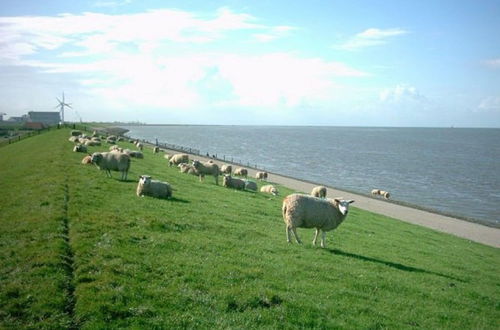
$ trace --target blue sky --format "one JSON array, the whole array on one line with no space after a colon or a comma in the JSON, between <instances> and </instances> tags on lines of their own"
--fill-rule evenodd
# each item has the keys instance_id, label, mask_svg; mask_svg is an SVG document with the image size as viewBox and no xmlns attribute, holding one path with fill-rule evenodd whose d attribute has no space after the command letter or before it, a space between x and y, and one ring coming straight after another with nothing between
<instances>
[{"instance_id":1,"label":"blue sky","mask_svg":"<svg viewBox=\"0 0 500 330\"><path fill-rule=\"evenodd\" d=\"M52 111L63 91L74 109L67 112L66 118L75 121L138 121L150 123L195 124L229 124L472 127L500 127L500 1L157 1L111 0L75 1L19 1L3 0L0 4L0 111L16 117L32 110Z\"/></svg>"}]
</instances>

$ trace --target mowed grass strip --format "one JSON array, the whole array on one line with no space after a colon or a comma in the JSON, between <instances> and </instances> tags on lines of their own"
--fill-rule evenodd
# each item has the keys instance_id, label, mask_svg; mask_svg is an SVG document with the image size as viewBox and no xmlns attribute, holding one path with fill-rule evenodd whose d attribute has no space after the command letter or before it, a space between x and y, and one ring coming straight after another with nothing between
<instances>
[{"instance_id":1,"label":"mowed grass strip","mask_svg":"<svg viewBox=\"0 0 500 330\"><path fill-rule=\"evenodd\" d=\"M500 312L499 293L500 255L499 250L354 208L344 223L336 230L327 234L327 250L310 246L314 230L298 229L304 245L287 244L281 212L282 197L291 192L283 186L279 197L257 193L237 191L215 185L210 176L201 184L197 177L179 173L176 167L169 168L162 154L155 155L146 147L144 159L133 159L128 181L120 182L116 171L111 179L94 167L80 164L83 154L73 153L68 130L59 130L8 146L9 159L0 158L1 172L10 179L1 181L3 190L1 220L2 250L1 307L2 327L36 325L43 320L48 327L68 324L84 328L334 328L474 328L497 329ZM143 174L172 183L175 198L169 200L136 197L135 192L138 176ZM68 241L73 262L70 275L62 261L65 254L61 225L65 216L67 220ZM35 205L25 204L26 188L16 188L21 179L40 201ZM52 268L43 268L43 277L37 273L33 256L50 260ZM15 165L37 157L43 165ZM28 178L34 176L54 184L49 188ZM32 269L30 274L16 276L15 268ZM73 295L75 303L70 313L65 308ZM105 144L88 151L105 151L110 146ZM29 221L30 214L44 213L35 221ZM132 148L132 144L120 143L124 147ZM73 285L67 290L68 277ZM32 303L24 305L28 296ZM68 196L65 210L64 194Z\"/></svg>"}]
</instances>

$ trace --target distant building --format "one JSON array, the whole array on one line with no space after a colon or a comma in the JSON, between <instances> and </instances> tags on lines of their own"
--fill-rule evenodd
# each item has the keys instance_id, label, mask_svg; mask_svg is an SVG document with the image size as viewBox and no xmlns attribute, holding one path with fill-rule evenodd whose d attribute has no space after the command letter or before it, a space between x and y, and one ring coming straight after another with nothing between
<instances>
[{"instance_id":1,"label":"distant building","mask_svg":"<svg viewBox=\"0 0 500 330\"><path fill-rule=\"evenodd\" d=\"M28 129L36 130L40 130L46 127L45 126L43 123L39 122L26 122L24 125L25 128Z\"/></svg>"},{"instance_id":2,"label":"distant building","mask_svg":"<svg viewBox=\"0 0 500 330\"><path fill-rule=\"evenodd\" d=\"M28 122L33 122L42 123L45 125L56 125L60 123L60 113L58 112L39 112L31 111L29 112L28 113Z\"/></svg>"},{"instance_id":3,"label":"distant building","mask_svg":"<svg viewBox=\"0 0 500 330\"><path fill-rule=\"evenodd\" d=\"M12 116L6 121L11 122L17 123L26 122L28 119L28 115L24 115L19 117L17 116Z\"/></svg>"}]
</instances>

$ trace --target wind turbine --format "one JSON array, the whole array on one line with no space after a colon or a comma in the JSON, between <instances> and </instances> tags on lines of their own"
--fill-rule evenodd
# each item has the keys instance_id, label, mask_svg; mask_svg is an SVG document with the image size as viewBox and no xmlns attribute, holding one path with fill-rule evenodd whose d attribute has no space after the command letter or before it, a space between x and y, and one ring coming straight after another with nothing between
<instances>
[{"instance_id":1,"label":"wind turbine","mask_svg":"<svg viewBox=\"0 0 500 330\"><path fill-rule=\"evenodd\" d=\"M60 109L61 117L61 123L64 124L64 108L67 107L72 108L71 105L72 104L65 103L65 99L64 92L62 94L62 101L58 98L56 98L59 103L55 108L59 108Z\"/></svg>"}]
</instances>

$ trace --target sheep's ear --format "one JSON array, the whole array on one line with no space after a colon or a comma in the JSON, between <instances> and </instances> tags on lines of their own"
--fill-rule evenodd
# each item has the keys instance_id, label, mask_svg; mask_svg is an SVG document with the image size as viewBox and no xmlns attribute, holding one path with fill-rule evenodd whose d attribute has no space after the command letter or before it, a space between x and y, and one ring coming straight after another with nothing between
<instances>
[{"instance_id":1,"label":"sheep's ear","mask_svg":"<svg viewBox=\"0 0 500 330\"><path fill-rule=\"evenodd\" d=\"M349 204L356 202L354 200L350 200L346 202L350 203Z\"/></svg>"},{"instance_id":2,"label":"sheep's ear","mask_svg":"<svg viewBox=\"0 0 500 330\"><path fill-rule=\"evenodd\" d=\"M340 199L336 198L334 200L336 203L340 203Z\"/></svg>"}]
</instances>

